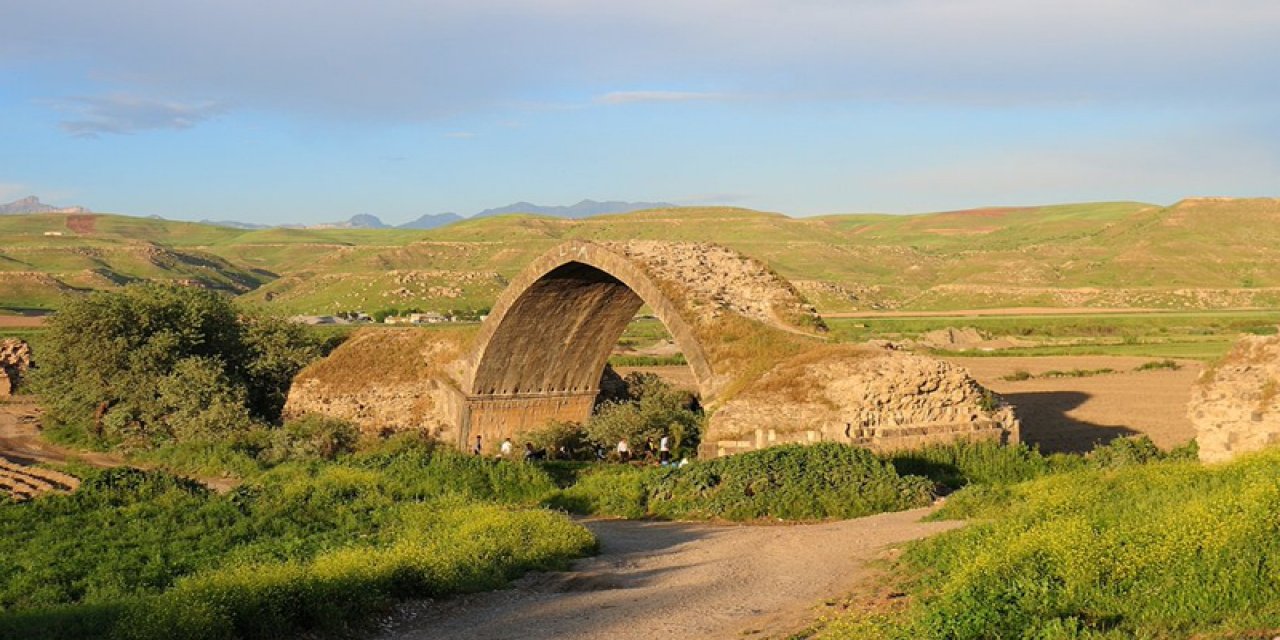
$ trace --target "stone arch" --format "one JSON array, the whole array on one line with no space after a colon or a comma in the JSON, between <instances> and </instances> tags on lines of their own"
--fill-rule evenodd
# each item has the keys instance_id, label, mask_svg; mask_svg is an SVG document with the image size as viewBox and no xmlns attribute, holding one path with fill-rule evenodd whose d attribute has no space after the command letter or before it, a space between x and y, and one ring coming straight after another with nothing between
<instances>
[{"instance_id":1,"label":"stone arch","mask_svg":"<svg viewBox=\"0 0 1280 640\"><path fill-rule=\"evenodd\" d=\"M556 420L582 421L588 417L597 394L600 377L614 345L638 310L646 303L671 334L687 360L704 400L714 399L717 378L691 324L682 316L680 308L639 265L629 258L602 245L572 241L549 251L524 269L501 294L477 336L472 351L461 364L459 384L465 398L459 418L459 444L465 446L480 434L487 443Z\"/></svg>"}]
</instances>

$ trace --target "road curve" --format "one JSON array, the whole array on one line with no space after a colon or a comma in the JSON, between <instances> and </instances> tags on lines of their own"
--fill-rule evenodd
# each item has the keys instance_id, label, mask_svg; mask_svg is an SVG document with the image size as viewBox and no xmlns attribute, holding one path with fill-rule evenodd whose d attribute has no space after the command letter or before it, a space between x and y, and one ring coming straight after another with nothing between
<instances>
[{"instance_id":1,"label":"road curve","mask_svg":"<svg viewBox=\"0 0 1280 640\"><path fill-rule=\"evenodd\" d=\"M426 640L430 639L489 640L554 638L575 639L740 638L747 634L755 638L783 636L813 622L815 606L828 599L846 594L873 573L868 564L882 555L888 547L960 526L959 522L920 522L928 508L844 521L809 525L756 526L604 520L583 521L601 541L601 555L577 561L569 572L532 574L516 582L512 588L437 601L403 603L381 626L378 640Z\"/></svg>"}]
</instances>

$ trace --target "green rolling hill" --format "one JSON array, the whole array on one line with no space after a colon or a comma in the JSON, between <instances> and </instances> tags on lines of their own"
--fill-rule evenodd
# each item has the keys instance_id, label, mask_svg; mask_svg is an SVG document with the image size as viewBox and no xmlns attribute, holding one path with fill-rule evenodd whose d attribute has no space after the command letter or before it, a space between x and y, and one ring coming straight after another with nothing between
<instances>
[{"instance_id":1,"label":"green rolling hill","mask_svg":"<svg viewBox=\"0 0 1280 640\"><path fill-rule=\"evenodd\" d=\"M538 254L567 239L705 241L719 242L762 260L793 281L825 312L865 309L943 310L1016 306L1061 307L1138 307L1196 309L1280 306L1280 199L1228 199L1196 198L1167 207L1133 202L1094 203L1015 208L995 208L914 215L852 214L793 219L781 214L723 207L661 209L575 220L527 215L506 215L467 220L434 230L286 229L248 230L107 214L40 214L0 216L0 310L49 310L64 296L144 280L175 280L217 289L293 313L326 313L394 307L444 310L487 307L509 278Z\"/></svg>"}]
</instances>

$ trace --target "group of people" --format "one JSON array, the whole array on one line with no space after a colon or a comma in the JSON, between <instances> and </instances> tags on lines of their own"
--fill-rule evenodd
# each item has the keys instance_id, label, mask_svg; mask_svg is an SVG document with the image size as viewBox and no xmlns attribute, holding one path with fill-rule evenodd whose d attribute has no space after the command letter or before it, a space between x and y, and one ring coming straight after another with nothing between
<instances>
[{"instance_id":1,"label":"group of people","mask_svg":"<svg viewBox=\"0 0 1280 640\"><path fill-rule=\"evenodd\" d=\"M526 442L522 456L525 461L546 460L554 454L547 449L537 449L532 442ZM514 446L510 437L506 437L499 446L496 458L503 459L514 459ZM483 443L481 435L476 435L474 444L471 449L471 453L478 456L483 454ZM555 459L571 459L569 452L563 445L554 453Z\"/></svg>"},{"instance_id":2,"label":"group of people","mask_svg":"<svg viewBox=\"0 0 1280 640\"><path fill-rule=\"evenodd\" d=\"M644 446L638 457L633 457L627 438L620 439L616 446L617 457L623 463L634 460L657 460L663 467L672 463L671 441L669 436L664 434L656 444L651 437L646 439ZM567 460L572 458L570 452L562 444L554 454L548 449L538 449L530 442L525 442L522 456L525 461L545 460L551 457ZM499 444L497 458L502 459L514 459L514 445L508 436ZM483 454L483 443L481 435L476 435L471 453L478 456ZM604 460L608 457L603 447L596 446L596 459Z\"/></svg>"},{"instance_id":3,"label":"group of people","mask_svg":"<svg viewBox=\"0 0 1280 640\"><path fill-rule=\"evenodd\" d=\"M659 463L664 466L671 463L671 445L669 436L663 434L656 446L652 438L647 438L641 453L643 459L651 460L656 457ZM629 462L633 458L627 438L621 438L616 446L617 456L623 462Z\"/></svg>"}]
</instances>

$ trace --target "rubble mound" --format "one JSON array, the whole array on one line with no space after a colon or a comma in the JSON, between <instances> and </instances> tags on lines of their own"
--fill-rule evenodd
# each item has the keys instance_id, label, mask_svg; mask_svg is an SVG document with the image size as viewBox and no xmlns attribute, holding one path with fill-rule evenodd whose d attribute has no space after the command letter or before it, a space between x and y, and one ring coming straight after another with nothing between
<instances>
[{"instance_id":1,"label":"rubble mound","mask_svg":"<svg viewBox=\"0 0 1280 640\"><path fill-rule=\"evenodd\" d=\"M31 348L24 340L13 338L0 339L0 397L11 395L18 392L24 379L29 371L34 365Z\"/></svg>"},{"instance_id":2,"label":"rubble mound","mask_svg":"<svg viewBox=\"0 0 1280 640\"><path fill-rule=\"evenodd\" d=\"M1200 459L1205 462L1226 461L1240 454L1261 449L1280 442L1280 336L1246 336L1237 343L1233 349L1222 361L1206 370L1194 386L1187 412L1196 429Z\"/></svg>"},{"instance_id":3,"label":"rubble mound","mask_svg":"<svg viewBox=\"0 0 1280 640\"><path fill-rule=\"evenodd\" d=\"M716 412L709 425L702 455L717 456L789 442L835 441L861 445L877 450L898 450L961 438L1017 441L1019 424L1011 406L977 383L963 368L926 356L862 346L843 345L818 348L780 363Z\"/></svg>"},{"instance_id":4,"label":"rubble mound","mask_svg":"<svg viewBox=\"0 0 1280 640\"><path fill-rule=\"evenodd\" d=\"M825 331L826 327L814 307L787 281L775 273L764 263L717 244L688 242L632 241L600 244L630 259L661 284L664 292L674 299L682 300L691 312L706 324L728 313L739 315L779 328Z\"/></svg>"},{"instance_id":5,"label":"rubble mound","mask_svg":"<svg viewBox=\"0 0 1280 640\"><path fill-rule=\"evenodd\" d=\"M415 431L447 442L456 435L457 392L446 374L446 367L458 358L469 344L475 331L466 329L400 329L368 328L356 333L327 357L308 366L295 377L284 411L285 418L316 414L351 421L366 433L377 435L400 431Z\"/></svg>"}]
</instances>

